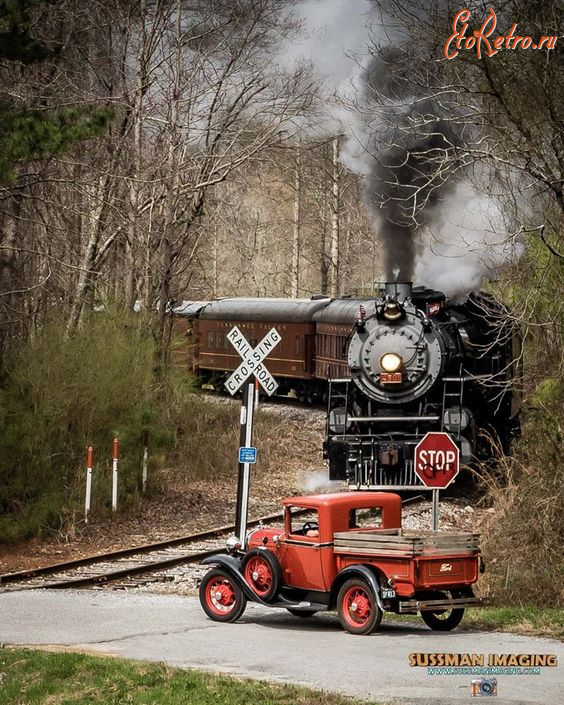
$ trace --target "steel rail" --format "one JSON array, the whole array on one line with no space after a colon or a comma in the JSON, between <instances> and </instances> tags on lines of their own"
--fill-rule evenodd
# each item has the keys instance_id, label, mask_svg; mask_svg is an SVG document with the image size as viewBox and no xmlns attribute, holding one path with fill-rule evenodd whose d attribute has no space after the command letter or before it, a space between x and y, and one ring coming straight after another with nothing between
<instances>
[{"instance_id":1,"label":"steel rail","mask_svg":"<svg viewBox=\"0 0 564 705\"><path fill-rule=\"evenodd\" d=\"M106 572L91 576L85 576L77 578L71 578L55 582L39 585L19 588L18 590L45 589L68 589L85 587L91 585L99 585L135 575L152 572L182 564L195 563L200 561L205 558L226 552L224 548L219 548L174 557L156 562L147 563L134 566Z\"/></svg>"},{"instance_id":2,"label":"steel rail","mask_svg":"<svg viewBox=\"0 0 564 705\"><path fill-rule=\"evenodd\" d=\"M143 544L136 546L103 553L86 556L80 558L31 569L0 575L0 586L13 582L17 582L70 569L102 562L140 553L147 553L164 548L168 548L213 537L218 534L234 530L234 524L229 524L193 534L148 544ZM282 518L283 514L279 512L274 514L263 516L248 522L248 526L255 526L263 522L272 521Z\"/></svg>"},{"instance_id":3,"label":"steel rail","mask_svg":"<svg viewBox=\"0 0 564 705\"><path fill-rule=\"evenodd\" d=\"M136 554L149 554L153 551L186 543L204 540L234 529L234 524L214 528L194 534L158 542L85 557L73 560L50 565L35 569L2 575L0 577L0 586L10 583L26 581L42 575L47 575L87 565L93 565ZM27 587L17 588L13 591L36 589L63 589L80 588L92 585L100 585L135 575L152 572L182 564L195 563L207 558L225 552L224 547L190 553L141 564L104 572L96 575L81 576ZM248 526L255 526L261 523L283 518L283 514L279 512L249 521ZM408 504L416 501L423 497L421 494L402 500L402 504ZM294 515L308 513L311 509L303 509Z\"/></svg>"}]
</instances>

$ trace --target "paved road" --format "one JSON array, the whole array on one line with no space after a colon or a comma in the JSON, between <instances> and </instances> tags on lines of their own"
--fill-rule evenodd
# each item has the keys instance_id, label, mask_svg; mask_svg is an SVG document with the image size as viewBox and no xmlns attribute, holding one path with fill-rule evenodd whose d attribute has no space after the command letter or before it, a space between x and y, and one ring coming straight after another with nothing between
<instances>
[{"instance_id":1,"label":"paved road","mask_svg":"<svg viewBox=\"0 0 564 705\"><path fill-rule=\"evenodd\" d=\"M410 652L489 653L553 653L564 664L564 644L553 640L529 638L500 633L479 633L458 631L442 634L418 627L384 623L380 631L368 637L352 636L342 631L334 615L323 615L304 621L281 611L250 605L240 623L224 625L212 622L203 615L196 598L90 591L23 591L0 594L0 642L11 644L60 645L86 651L154 661L162 661L174 666L199 668L272 681L302 684L368 699L417 705L448 705L475 701L470 695L471 675L429 676L424 668L409 668L408 659ZM556 668L543 668L538 676L498 676L498 697L492 702L498 705L564 703L564 679L561 665Z\"/></svg>"}]
</instances>

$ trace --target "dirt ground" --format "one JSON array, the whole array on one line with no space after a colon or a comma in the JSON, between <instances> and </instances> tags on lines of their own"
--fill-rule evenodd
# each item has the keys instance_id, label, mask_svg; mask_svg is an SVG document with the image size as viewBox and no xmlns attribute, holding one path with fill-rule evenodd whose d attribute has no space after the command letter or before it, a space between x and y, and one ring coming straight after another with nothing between
<instances>
[{"instance_id":1,"label":"dirt ground","mask_svg":"<svg viewBox=\"0 0 564 705\"><path fill-rule=\"evenodd\" d=\"M136 507L128 513L105 518L94 515L86 527L81 519L72 530L11 546L0 546L0 574L28 569L94 554L166 539L233 523L235 511L237 465L234 461L232 479L193 480L188 483L180 483L178 468L170 472L170 482L163 481L166 492L140 501ZM270 469L267 474L261 472L260 462L252 468L249 514L252 519L280 511L280 501L283 497L317 491L329 487L321 456L321 446L323 435L324 413L320 411L277 404L264 404L268 413L283 418L280 436L266 439L270 447L276 447L277 453L282 459L280 463L269 463ZM218 398L218 403L230 403L230 399Z\"/></svg>"}]
</instances>

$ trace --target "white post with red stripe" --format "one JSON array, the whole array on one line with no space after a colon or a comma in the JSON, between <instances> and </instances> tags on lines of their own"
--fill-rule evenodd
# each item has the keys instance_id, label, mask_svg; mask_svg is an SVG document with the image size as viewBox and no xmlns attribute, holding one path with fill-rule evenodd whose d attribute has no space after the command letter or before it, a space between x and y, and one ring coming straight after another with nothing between
<instances>
[{"instance_id":1,"label":"white post with red stripe","mask_svg":"<svg viewBox=\"0 0 564 705\"><path fill-rule=\"evenodd\" d=\"M85 506L85 523L88 523L88 516L90 511L91 503L92 478L93 464L93 448L88 446L87 453L86 483Z\"/></svg>"},{"instance_id":2,"label":"white post with red stripe","mask_svg":"<svg viewBox=\"0 0 564 705\"><path fill-rule=\"evenodd\" d=\"M145 430L142 437L143 445L143 450L142 473L142 493L145 493L146 489L147 482L148 476L148 439L149 435L147 430Z\"/></svg>"},{"instance_id":3,"label":"white post with red stripe","mask_svg":"<svg viewBox=\"0 0 564 705\"><path fill-rule=\"evenodd\" d=\"M117 509L118 493L118 463L119 443L118 438L114 438L113 445L113 453L112 476L112 510L114 513Z\"/></svg>"}]
</instances>

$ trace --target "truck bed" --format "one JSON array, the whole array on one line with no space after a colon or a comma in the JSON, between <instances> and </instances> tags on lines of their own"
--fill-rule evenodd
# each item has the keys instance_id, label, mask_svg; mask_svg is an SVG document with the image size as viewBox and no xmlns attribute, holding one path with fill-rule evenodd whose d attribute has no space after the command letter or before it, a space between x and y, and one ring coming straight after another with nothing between
<instances>
[{"instance_id":1,"label":"truck bed","mask_svg":"<svg viewBox=\"0 0 564 705\"><path fill-rule=\"evenodd\" d=\"M479 534L462 532L439 532L415 530L392 529L386 530L359 531L355 530L334 533L334 552L338 554L351 555L349 554L372 556L408 557L446 555L474 555L479 553Z\"/></svg>"}]
</instances>

